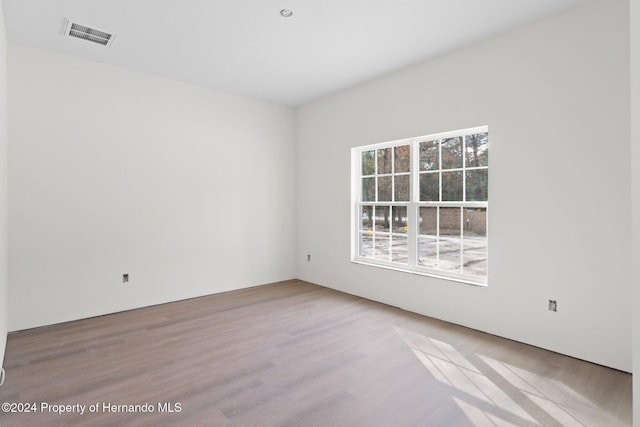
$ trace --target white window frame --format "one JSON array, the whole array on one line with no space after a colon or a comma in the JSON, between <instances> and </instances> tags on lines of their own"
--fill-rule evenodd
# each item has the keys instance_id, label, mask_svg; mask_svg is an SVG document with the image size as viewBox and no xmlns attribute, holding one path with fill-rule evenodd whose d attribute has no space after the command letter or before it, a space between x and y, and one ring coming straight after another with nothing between
<instances>
[{"instance_id":1,"label":"white window frame","mask_svg":"<svg viewBox=\"0 0 640 427\"><path fill-rule=\"evenodd\" d=\"M419 144L423 142L483 133L488 133L488 125L473 128L416 137L364 146L355 147L351 149L351 168L352 174L351 197L351 261L355 263L379 267L475 285L486 286L488 282L489 262L489 201L460 201L451 202L443 201L434 202L420 201L420 190L419 185L420 175ZM428 268L418 264L418 245L419 211L420 207L445 207L486 208L487 272L485 276L467 274L432 268ZM408 260L407 264L366 257L359 256L361 207L370 205L381 206L407 206L407 216ZM410 201L406 202L386 201L362 201L362 152L400 146L409 144L411 152L410 181ZM444 171L463 171L463 194L466 190L466 177L465 170L474 169L473 167L466 168L466 155L463 154L463 169L448 169ZM442 180L439 180L440 194L442 194ZM393 234L391 225L388 233ZM481 168L488 170L489 166ZM461 228L463 226L461 215Z\"/></svg>"}]
</instances>

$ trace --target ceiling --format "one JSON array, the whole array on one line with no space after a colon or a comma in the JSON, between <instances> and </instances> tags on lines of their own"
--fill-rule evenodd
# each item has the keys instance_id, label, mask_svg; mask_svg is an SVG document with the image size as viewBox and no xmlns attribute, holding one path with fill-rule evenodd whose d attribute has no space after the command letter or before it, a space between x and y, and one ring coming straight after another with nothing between
<instances>
[{"instance_id":1,"label":"ceiling","mask_svg":"<svg viewBox=\"0 0 640 427\"><path fill-rule=\"evenodd\" d=\"M297 106L329 94L390 73L579 4L586 0L106 0L3 0L8 38L12 42L47 49L249 96L291 106ZM114 42L109 47L62 35L67 18L96 29L117 34ZM284 7L293 10L293 17L283 18L279 13Z\"/></svg>"}]
</instances>

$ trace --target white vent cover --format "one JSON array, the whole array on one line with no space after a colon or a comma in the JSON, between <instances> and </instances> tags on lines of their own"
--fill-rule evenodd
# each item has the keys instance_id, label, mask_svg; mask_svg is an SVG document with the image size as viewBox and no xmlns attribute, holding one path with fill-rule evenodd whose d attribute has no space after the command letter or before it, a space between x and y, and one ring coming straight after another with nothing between
<instances>
[{"instance_id":1,"label":"white vent cover","mask_svg":"<svg viewBox=\"0 0 640 427\"><path fill-rule=\"evenodd\" d=\"M71 21L69 18L66 23L64 34L69 36L78 38L93 42L105 46L110 46L115 38L115 35L103 31L97 30L81 24Z\"/></svg>"}]
</instances>

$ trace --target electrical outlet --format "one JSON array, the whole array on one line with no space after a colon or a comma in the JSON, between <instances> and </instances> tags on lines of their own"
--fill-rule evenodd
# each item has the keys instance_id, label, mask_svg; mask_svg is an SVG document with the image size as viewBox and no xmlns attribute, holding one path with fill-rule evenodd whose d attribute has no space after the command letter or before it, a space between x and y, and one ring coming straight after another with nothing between
<instances>
[{"instance_id":1,"label":"electrical outlet","mask_svg":"<svg viewBox=\"0 0 640 427\"><path fill-rule=\"evenodd\" d=\"M557 300L549 300L548 303L548 310L550 311L557 312Z\"/></svg>"},{"instance_id":2,"label":"electrical outlet","mask_svg":"<svg viewBox=\"0 0 640 427\"><path fill-rule=\"evenodd\" d=\"M125 283L129 282L129 275L130 274L126 273L122 275L122 282Z\"/></svg>"}]
</instances>

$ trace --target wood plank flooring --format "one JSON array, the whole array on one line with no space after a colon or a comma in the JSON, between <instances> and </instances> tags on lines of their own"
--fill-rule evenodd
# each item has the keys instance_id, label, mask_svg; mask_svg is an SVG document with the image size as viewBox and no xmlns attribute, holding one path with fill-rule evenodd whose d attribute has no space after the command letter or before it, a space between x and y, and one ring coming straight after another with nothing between
<instances>
[{"instance_id":1,"label":"wood plank flooring","mask_svg":"<svg viewBox=\"0 0 640 427\"><path fill-rule=\"evenodd\" d=\"M290 281L9 334L5 363L7 380L0 390L0 402L35 403L35 413L0 413L0 426L339 426L631 426L631 375L618 371L418 315L300 281ZM55 405L86 405L85 413L54 414Z\"/></svg>"}]
</instances>

